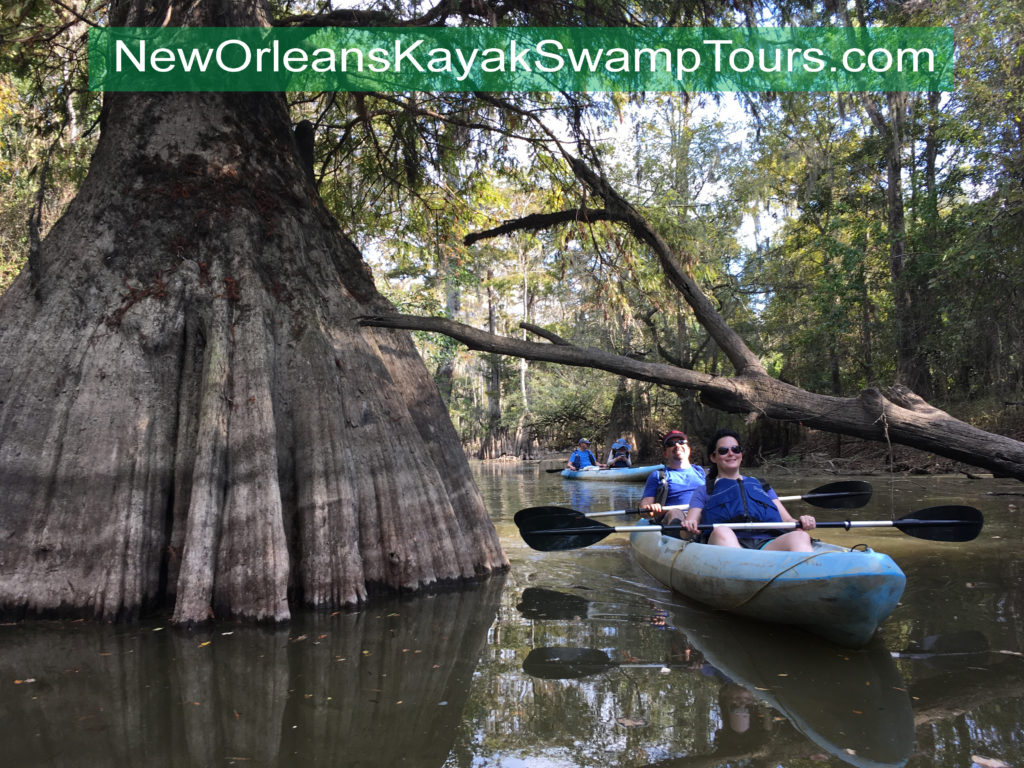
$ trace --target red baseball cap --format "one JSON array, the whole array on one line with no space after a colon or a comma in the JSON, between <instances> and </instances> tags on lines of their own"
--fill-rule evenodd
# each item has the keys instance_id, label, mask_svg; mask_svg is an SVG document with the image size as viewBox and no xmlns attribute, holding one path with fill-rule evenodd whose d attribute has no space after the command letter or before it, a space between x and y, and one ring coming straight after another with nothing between
<instances>
[{"instance_id":1,"label":"red baseball cap","mask_svg":"<svg viewBox=\"0 0 1024 768\"><path fill-rule=\"evenodd\" d=\"M688 438L685 432L677 430L670 430L663 438L662 443L663 447L668 447L669 442L675 440L683 440L688 442Z\"/></svg>"}]
</instances>

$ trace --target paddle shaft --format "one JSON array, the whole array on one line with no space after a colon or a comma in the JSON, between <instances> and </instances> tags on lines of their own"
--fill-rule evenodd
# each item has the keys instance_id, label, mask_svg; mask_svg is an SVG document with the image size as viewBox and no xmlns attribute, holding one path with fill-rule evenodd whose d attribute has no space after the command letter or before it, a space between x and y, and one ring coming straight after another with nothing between
<instances>
[{"instance_id":1,"label":"paddle shaft","mask_svg":"<svg viewBox=\"0 0 1024 768\"><path fill-rule=\"evenodd\" d=\"M868 521L821 521L816 523L816 528L841 528L848 530L855 528L878 527L937 526L976 525L976 521L902 519L902 520ZM681 525L661 525L639 524L633 525L607 526L589 529L584 528L566 529L532 530L530 534L551 535L573 533L599 533L609 532L631 533L636 532L657 533L687 530ZM726 528L738 530L793 530L801 527L799 521L791 522L754 522L732 523L698 524L698 530L713 530L717 528Z\"/></svg>"},{"instance_id":2,"label":"paddle shaft","mask_svg":"<svg viewBox=\"0 0 1024 768\"><path fill-rule=\"evenodd\" d=\"M593 518L607 516L641 514L647 511L639 508L631 508L627 509L582 513L584 518ZM689 509L689 504L681 505L667 505L662 507L662 510L685 510Z\"/></svg>"}]
</instances>

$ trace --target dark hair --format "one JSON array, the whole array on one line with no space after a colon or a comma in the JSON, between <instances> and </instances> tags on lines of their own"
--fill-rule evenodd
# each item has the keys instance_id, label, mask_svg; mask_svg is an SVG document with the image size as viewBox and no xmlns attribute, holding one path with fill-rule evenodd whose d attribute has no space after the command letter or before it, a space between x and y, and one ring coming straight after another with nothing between
<instances>
[{"instance_id":1,"label":"dark hair","mask_svg":"<svg viewBox=\"0 0 1024 768\"><path fill-rule=\"evenodd\" d=\"M708 481L712 481L718 476L718 464L710 460L715 451L719 440L725 437L732 437L736 439L737 443L741 443L740 435L734 430L727 428L721 428L714 433L707 444L707 456L711 467L707 477Z\"/></svg>"}]
</instances>

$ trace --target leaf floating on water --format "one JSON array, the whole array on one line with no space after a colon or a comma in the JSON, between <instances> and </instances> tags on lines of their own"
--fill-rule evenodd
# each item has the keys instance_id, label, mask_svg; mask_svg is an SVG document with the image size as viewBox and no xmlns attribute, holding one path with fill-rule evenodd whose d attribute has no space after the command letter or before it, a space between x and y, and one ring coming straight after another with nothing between
<instances>
[{"instance_id":1,"label":"leaf floating on water","mask_svg":"<svg viewBox=\"0 0 1024 768\"><path fill-rule=\"evenodd\" d=\"M619 717L616 722L620 725L626 728L633 728L646 726L647 724L646 720L638 718Z\"/></svg>"},{"instance_id":2,"label":"leaf floating on water","mask_svg":"<svg viewBox=\"0 0 1024 768\"><path fill-rule=\"evenodd\" d=\"M972 763L979 768L1012 768L1005 762L996 758L990 758L976 755L972 755Z\"/></svg>"},{"instance_id":3,"label":"leaf floating on water","mask_svg":"<svg viewBox=\"0 0 1024 768\"><path fill-rule=\"evenodd\" d=\"M211 641L205 641L201 643L200 643L198 647L205 647L210 645L211 643Z\"/></svg>"}]
</instances>

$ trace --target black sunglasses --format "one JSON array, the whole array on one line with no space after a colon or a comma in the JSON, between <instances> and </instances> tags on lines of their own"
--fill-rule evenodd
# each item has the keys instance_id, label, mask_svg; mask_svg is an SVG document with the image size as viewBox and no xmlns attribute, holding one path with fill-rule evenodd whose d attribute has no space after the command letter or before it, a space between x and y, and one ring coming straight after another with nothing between
<instances>
[{"instance_id":1,"label":"black sunglasses","mask_svg":"<svg viewBox=\"0 0 1024 768\"><path fill-rule=\"evenodd\" d=\"M737 445L736 446L724 447L720 447L715 450L719 455L724 456L731 452L734 454L739 454L743 453L743 448Z\"/></svg>"},{"instance_id":2,"label":"black sunglasses","mask_svg":"<svg viewBox=\"0 0 1024 768\"><path fill-rule=\"evenodd\" d=\"M668 441L666 444L665 442L665 447L670 447L678 445L688 445L688 441L681 439L676 439Z\"/></svg>"}]
</instances>

